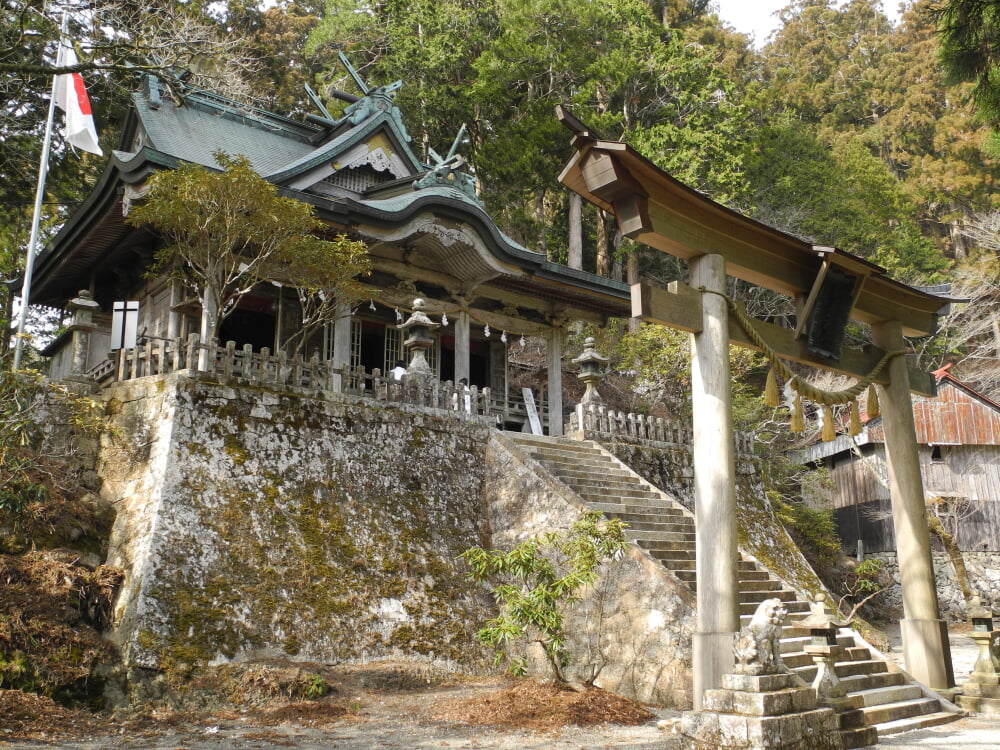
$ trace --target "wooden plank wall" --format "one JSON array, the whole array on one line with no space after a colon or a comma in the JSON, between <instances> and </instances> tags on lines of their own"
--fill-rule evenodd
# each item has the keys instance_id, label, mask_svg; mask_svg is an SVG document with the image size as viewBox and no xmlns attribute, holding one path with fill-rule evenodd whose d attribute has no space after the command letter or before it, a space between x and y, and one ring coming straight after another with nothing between
<instances>
[{"instance_id":1,"label":"wooden plank wall","mask_svg":"<svg viewBox=\"0 0 1000 750\"><path fill-rule=\"evenodd\" d=\"M957 535L960 549L1000 550L1000 448L987 445L938 446L938 451L927 445L920 447L920 463L927 497L943 496L948 500L950 512L942 513L945 529ZM866 551L890 551L894 546L884 447L876 445L863 447L865 459L847 453L827 463L833 489L817 492L807 499L813 507L827 508L834 511L845 549L849 551L856 547L856 539L863 539Z\"/></svg>"}]
</instances>

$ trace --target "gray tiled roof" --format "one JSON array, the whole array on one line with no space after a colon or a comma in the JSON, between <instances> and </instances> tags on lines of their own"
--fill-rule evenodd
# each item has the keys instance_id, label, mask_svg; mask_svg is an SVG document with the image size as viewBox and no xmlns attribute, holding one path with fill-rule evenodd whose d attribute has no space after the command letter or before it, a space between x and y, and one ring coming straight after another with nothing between
<instances>
[{"instance_id":1,"label":"gray tiled roof","mask_svg":"<svg viewBox=\"0 0 1000 750\"><path fill-rule=\"evenodd\" d=\"M312 153L316 148L306 140L307 132L304 127L295 127L286 121L269 118L265 115L212 106L193 99L179 106L166 96L157 108L152 107L143 93L139 92L134 95L136 111L147 134L152 147L179 159L211 167L217 166L213 153L221 149L229 154L246 156L259 174L269 174Z\"/></svg>"}]
</instances>

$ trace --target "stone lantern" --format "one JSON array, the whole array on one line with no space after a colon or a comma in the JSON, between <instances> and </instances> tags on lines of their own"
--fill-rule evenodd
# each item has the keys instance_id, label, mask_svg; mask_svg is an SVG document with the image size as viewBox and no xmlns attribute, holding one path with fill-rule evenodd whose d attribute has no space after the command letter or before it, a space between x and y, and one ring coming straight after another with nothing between
<instances>
[{"instance_id":1,"label":"stone lantern","mask_svg":"<svg viewBox=\"0 0 1000 750\"><path fill-rule=\"evenodd\" d=\"M580 365L580 372L577 377L586 384L586 390L581 400L581 404L601 404L601 398L595 386L605 378L604 368L609 359L595 352L595 341L594 337L588 337L584 343L584 352L571 361Z\"/></svg>"},{"instance_id":2,"label":"stone lantern","mask_svg":"<svg viewBox=\"0 0 1000 750\"><path fill-rule=\"evenodd\" d=\"M804 619L790 625L808 630L812 641L802 649L814 660L817 670L811 686L816 693L818 705L832 708L836 715L842 742L845 747L859 747L873 745L877 742L877 731L875 727L866 725L863 711L859 706L858 700L848 695L835 670L835 664L846 649L837 642L839 629L849 624L831 617L824 593L817 593L810 605L811 613Z\"/></svg>"},{"instance_id":3,"label":"stone lantern","mask_svg":"<svg viewBox=\"0 0 1000 750\"><path fill-rule=\"evenodd\" d=\"M791 624L800 628L808 629L812 641L802 649L811 656L818 670L812 684L818 695L820 703L839 709L847 694L846 690L837 677L834 667L838 658L846 650L836 642L840 627L846 627L847 623L833 619L828 610L825 596L821 593L815 596L811 606L811 614L804 619Z\"/></svg>"},{"instance_id":4,"label":"stone lantern","mask_svg":"<svg viewBox=\"0 0 1000 750\"><path fill-rule=\"evenodd\" d=\"M100 305L94 301L89 290L80 290L77 297L69 301L66 308L73 316L68 330L72 332L72 356L69 379L90 382L89 378L85 375L89 352L91 335L97 328L94 319L94 314L100 310Z\"/></svg>"},{"instance_id":5,"label":"stone lantern","mask_svg":"<svg viewBox=\"0 0 1000 750\"><path fill-rule=\"evenodd\" d=\"M426 359L426 351L433 346L434 340L431 335L432 331L440 327L441 323L434 323L423 310L427 304L422 298L418 298L413 301L413 311L407 320L396 327L406 334L403 344L404 348L409 352L410 361L407 367L407 373L412 375L429 376L433 375L433 371Z\"/></svg>"},{"instance_id":6,"label":"stone lantern","mask_svg":"<svg viewBox=\"0 0 1000 750\"><path fill-rule=\"evenodd\" d=\"M980 650L968 680L962 687L962 694L956 700L959 706L969 710L992 715L1000 715L1000 660L996 657L995 647L1000 634L994 627L994 619L993 612L982 604L978 595L973 595L970 600L968 614L973 628L969 634Z\"/></svg>"}]
</instances>

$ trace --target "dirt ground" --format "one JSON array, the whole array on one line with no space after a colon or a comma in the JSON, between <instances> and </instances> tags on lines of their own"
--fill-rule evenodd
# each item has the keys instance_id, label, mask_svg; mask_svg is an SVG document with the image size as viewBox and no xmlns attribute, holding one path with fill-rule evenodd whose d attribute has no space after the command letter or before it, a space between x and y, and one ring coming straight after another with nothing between
<instances>
[{"instance_id":1,"label":"dirt ground","mask_svg":"<svg viewBox=\"0 0 1000 750\"><path fill-rule=\"evenodd\" d=\"M584 748L651 748L680 750L671 733L656 726L679 716L675 711L653 711L599 690L571 692L525 680L514 681L498 678L437 682L420 686L401 682L387 687L383 673L373 680L371 670L357 670L336 680L331 693L317 700L270 700L261 705L205 710L152 709L130 715L103 716L68 710L40 697L0 690L0 748L103 750L107 748L196 749L275 748L367 750L371 748L495 748L501 750L580 750Z\"/></svg>"}]
</instances>

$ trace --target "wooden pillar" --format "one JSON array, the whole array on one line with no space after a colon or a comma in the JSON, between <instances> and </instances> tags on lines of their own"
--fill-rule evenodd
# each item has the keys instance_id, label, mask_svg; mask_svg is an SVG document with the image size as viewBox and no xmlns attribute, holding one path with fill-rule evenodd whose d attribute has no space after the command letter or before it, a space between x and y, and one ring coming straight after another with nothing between
<instances>
[{"instance_id":1,"label":"wooden pillar","mask_svg":"<svg viewBox=\"0 0 1000 750\"><path fill-rule=\"evenodd\" d=\"M717 293L726 291L725 261L721 255L709 254L690 261L691 286L708 290L701 295L702 332L692 335L693 462L695 493L697 602L696 625L693 637L693 710L700 710L704 691L721 686L722 676L733 669L734 659L732 652L734 635L739 629L734 440L730 380L728 311L725 299Z\"/></svg>"},{"instance_id":2,"label":"wooden pillar","mask_svg":"<svg viewBox=\"0 0 1000 750\"><path fill-rule=\"evenodd\" d=\"M180 313L174 309L182 300L182 291L180 283L172 280L170 282L170 310L167 324L166 337L172 341L179 337L181 333L180 325L181 321Z\"/></svg>"},{"instance_id":3,"label":"wooden pillar","mask_svg":"<svg viewBox=\"0 0 1000 750\"><path fill-rule=\"evenodd\" d=\"M344 303L339 303L337 307L337 316L334 323L334 334L332 360L334 368L344 372L350 363L351 345L351 326L352 320L350 306ZM334 376L333 387L336 392L342 392L344 382L340 374Z\"/></svg>"},{"instance_id":4,"label":"wooden pillar","mask_svg":"<svg viewBox=\"0 0 1000 750\"><path fill-rule=\"evenodd\" d=\"M904 619L900 622L906 668L916 679L932 688L945 689L955 685L946 624L939 616L923 484L921 475L906 360L904 356L897 356L886 366L890 385L878 387L886 447L894 529L903 601ZM901 325L894 320L873 327L873 340L876 345L888 351L905 348Z\"/></svg>"},{"instance_id":5,"label":"wooden pillar","mask_svg":"<svg viewBox=\"0 0 1000 750\"><path fill-rule=\"evenodd\" d=\"M563 435L562 412L563 401L562 396L562 371L561 366L564 330L558 327L553 327L548 338L547 350L548 384L547 391L549 436L559 436Z\"/></svg>"},{"instance_id":6,"label":"wooden pillar","mask_svg":"<svg viewBox=\"0 0 1000 750\"><path fill-rule=\"evenodd\" d=\"M454 374L454 382L457 383L463 378L469 379L470 375L470 317L468 312L461 310L455 322L455 351Z\"/></svg>"}]
</instances>

